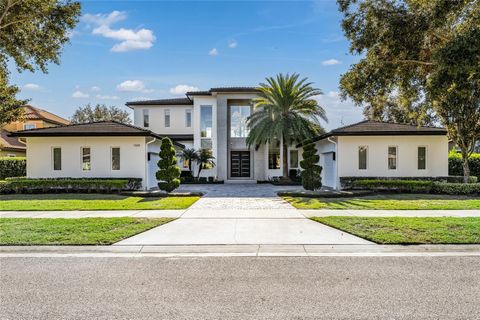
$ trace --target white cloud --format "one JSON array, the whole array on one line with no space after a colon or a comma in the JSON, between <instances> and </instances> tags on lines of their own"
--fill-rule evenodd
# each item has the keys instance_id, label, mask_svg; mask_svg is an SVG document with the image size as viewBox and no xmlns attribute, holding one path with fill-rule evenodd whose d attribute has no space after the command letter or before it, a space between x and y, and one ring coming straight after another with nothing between
<instances>
[{"instance_id":1,"label":"white cloud","mask_svg":"<svg viewBox=\"0 0 480 320\"><path fill-rule=\"evenodd\" d=\"M77 90L73 92L72 95L73 98L88 98L90 95L79 90Z\"/></svg>"},{"instance_id":2,"label":"white cloud","mask_svg":"<svg viewBox=\"0 0 480 320\"><path fill-rule=\"evenodd\" d=\"M170 93L174 95L182 95L190 91L196 91L200 90L198 88L193 86L185 85L180 84L170 89Z\"/></svg>"},{"instance_id":3,"label":"white cloud","mask_svg":"<svg viewBox=\"0 0 480 320\"><path fill-rule=\"evenodd\" d=\"M119 21L126 20L126 12L114 11L109 14L87 14L82 17L82 20L87 23L96 25L97 27L93 29L92 34L98 35L120 41L111 48L111 51L116 52L123 52L135 50L143 50L151 48L156 39L152 30L142 28L138 30L128 29L123 28L117 29L112 29L110 25Z\"/></svg>"},{"instance_id":4,"label":"white cloud","mask_svg":"<svg viewBox=\"0 0 480 320\"><path fill-rule=\"evenodd\" d=\"M41 86L38 85L33 83L28 83L23 86L24 89L35 91L39 91L41 88L42 90Z\"/></svg>"},{"instance_id":5,"label":"white cloud","mask_svg":"<svg viewBox=\"0 0 480 320\"><path fill-rule=\"evenodd\" d=\"M92 91L96 92L101 91L101 88L97 86L93 86L89 89Z\"/></svg>"},{"instance_id":6,"label":"white cloud","mask_svg":"<svg viewBox=\"0 0 480 320\"><path fill-rule=\"evenodd\" d=\"M228 45L228 47L234 49L232 48L236 48L238 44L237 41L233 40L231 40Z\"/></svg>"},{"instance_id":7,"label":"white cloud","mask_svg":"<svg viewBox=\"0 0 480 320\"><path fill-rule=\"evenodd\" d=\"M330 59L322 61L322 65L328 66L333 65L341 64L341 61L334 59Z\"/></svg>"},{"instance_id":8,"label":"white cloud","mask_svg":"<svg viewBox=\"0 0 480 320\"><path fill-rule=\"evenodd\" d=\"M219 53L217 49L216 48L212 48L209 52L208 54L211 56L217 56Z\"/></svg>"},{"instance_id":9,"label":"white cloud","mask_svg":"<svg viewBox=\"0 0 480 320\"><path fill-rule=\"evenodd\" d=\"M96 95L97 100L98 99L107 100L116 100L120 98L117 96L101 95L100 94Z\"/></svg>"},{"instance_id":10,"label":"white cloud","mask_svg":"<svg viewBox=\"0 0 480 320\"><path fill-rule=\"evenodd\" d=\"M316 97L316 99L322 107L326 110L327 116L329 121L328 124L324 124L327 130L331 130L342 126L352 124L356 122L361 121L363 118L362 108L355 106L353 102L349 99L342 101L339 92L335 91L330 91L325 94Z\"/></svg>"},{"instance_id":11,"label":"white cloud","mask_svg":"<svg viewBox=\"0 0 480 320\"><path fill-rule=\"evenodd\" d=\"M137 92L142 92L146 93L153 92L153 90L151 89L146 89L144 83L140 80L127 80L116 86L118 87L116 87L118 91Z\"/></svg>"}]
</instances>

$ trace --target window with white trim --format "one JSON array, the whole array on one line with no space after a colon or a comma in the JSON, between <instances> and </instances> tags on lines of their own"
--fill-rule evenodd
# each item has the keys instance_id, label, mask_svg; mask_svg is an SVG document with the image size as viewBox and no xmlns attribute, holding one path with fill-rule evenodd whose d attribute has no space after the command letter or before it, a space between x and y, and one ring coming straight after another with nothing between
<instances>
[{"instance_id":1,"label":"window with white trim","mask_svg":"<svg viewBox=\"0 0 480 320\"><path fill-rule=\"evenodd\" d=\"M164 112L164 123L165 127L170 127L170 111L169 109L165 109Z\"/></svg>"},{"instance_id":2,"label":"window with white trim","mask_svg":"<svg viewBox=\"0 0 480 320\"><path fill-rule=\"evenodd\" d=\"M82 171L91 171L91 148L89 147L81 147L81 155L82 167Z\"/></svg>"},{"instance_id":3,"label":"window with white trim","mask_svg":"<svg viewBox=\"0 0 480 320\"><path fill-rule=\"evenodd\" d=\"M389 146L388 149L388 169L391 170L395 170L397 169L398 147L394 146Z\"/></svg>"},{"instance_id":4,"label":"window with white trim","mask_svg":"<svg viewBox=\"0 0 480 320\"><path fill-rule=\"evenodd\" d=\"M143 118L143 127L149 127L149 109L144 109L142 110Z\"/></svg>"},{"instance_id":5,"label":"window with white trim","mask_svg":"<svg viewBox=\"0 0 480 320\"><path fill-rule=\"evenodd\" d=\"M297 169L298 167L298 150L290 150L289 153L289 165L290 169Z\"/></svg>"},{"instance_id":6,"label":"window with white trim","mask_svg":"<svg viewBox=\"0 0 480 320\"><path fill-rule=\"evenodd\" d=\"M192 125L192 110L190 109L186 109L185 112L185 126L187 127L191 127Z\"/></svg>"},{"instance_id":7,"label":"window with white trim","mask_svg":"<svg viewBox=\"0 0 480 320\"><path fill-rule=\"evenodd\" d=\"M120 170L120 148L118 147L111 147L111 169L115 171Z\"/></svg>"},{"instance_id":8,"label":"window with white trim","mask_svg":"<svg viewBox=\"0 0 480 320\"><path fill-rule=\"evenodd\" d=\"M61 165L62 160L61 149L60 147L53 147L52 150L52 154L53 170L58 171L60 171L62 168L62 163Z\"/></svg>"},{"instance_id":9,"label":"window with white trim","mask_svg":"<svg viewBox=\"0 0 480 320\"><path fill-rule=\"evenodd\" d=\"M359 170L366 170L367 168L368 149L368 147L366 146L359 146L358 149L358 166Z\"/></svg>"},{"instance_id":10,"label":"window with white trim","mask_svg":"<svg viewBox=\"0 0 480 320\"><path fill-rule=\"evenodd\" d=\"M418 170L425 170L426 168L427 150L428 149L424 146L419 146L417 150L417 166Z\"/></svg>"},{"instance_id":11,"label":"window with white trim","mask_svg":"<svg viewBox=\"0 0 480 320\"><path fill-rule=\"evenodd\" d=\"M34 129L36 128L36 124L25 123L23 126L24 131L25 130L29 130Z\"/></svg>"}]
</instances>

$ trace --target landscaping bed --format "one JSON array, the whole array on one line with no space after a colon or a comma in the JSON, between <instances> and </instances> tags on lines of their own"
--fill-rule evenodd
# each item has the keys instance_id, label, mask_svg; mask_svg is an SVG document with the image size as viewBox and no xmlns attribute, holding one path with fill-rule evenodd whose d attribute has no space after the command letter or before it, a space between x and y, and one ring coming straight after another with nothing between
<instances>
[{"instance_id":1,"label":"landscaping bed","mask_svg":"<svg viewBox=\"0 0 480 320\"><path fill-rule=\"evenodd\" d=\"M62 194L18 194L0 195L0 211L44 211L87 210L154 210L177 209L186 209L199 199L199 196L169 197L152 197L130 196L124 196L116 194L80 194L64 193Z\"/></svg>"},{"instance_id":2,"label":"landscaping bed","mask_svg":"<svg viewBox=\"0 0 480 320\"><path fill-rule=\"evenodd\" d=\"M314 217L313 220L380 244L480 244L480 217L462 218L445 217L431 218L391 217L344 217L332 216L330 217Z\"/></svg>"},{"instance_id":3,"label":"landscaping bed","mask_svg":"<svg viewBox=\"0 0 480 320\"><path fill-rule=\"evenodd\" d=\"M447 195L421 194L401 194L396 193L392 194L385 194L367 195L360 197L356 196L347 198L314 198L302 196L302 197L285 196L284 199L298 209L355 209L359 210L363 209L370 210L457 210L480 209L480 197Z\"/></svg>"},{"instance_id":4,"label":"landscaping bed","mask_svg":"<svg viewBox=\"0 0 480 320\"><path fill-rule=\"evenodd\" d=\"M170 218L146 219L124 217L122 218L90 218L68 219L45 219L23 218L0 218L0 245L109 245L142 232L174 220Z\"/></svg>"}]
</instances>

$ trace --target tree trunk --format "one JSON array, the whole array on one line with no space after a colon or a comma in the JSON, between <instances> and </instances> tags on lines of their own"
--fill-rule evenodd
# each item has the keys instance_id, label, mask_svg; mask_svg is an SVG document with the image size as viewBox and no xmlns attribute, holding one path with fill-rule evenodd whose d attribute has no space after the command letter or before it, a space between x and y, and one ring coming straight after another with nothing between
<instances>
[{"instance_id":1,"label":"tree trunk","mask_svg":"<svg viewBox=\"0 0 480 320\"><path fill-rule=\"evenodd\" d=\"M202 171L203 164L201 164L200 163L199 168L197 176L197 179L199 179L201 171Z\"/></svg>"},{"instance_id":2,"label":"tree trunk","mask_svg":"<svg viewBox=\"0 0 480 320\"><path fill-rule=\"evenodd\" d=\"M288 144L287 146L285 142L283 142L283 161L283 176L285 179L288 178ZM282 140L285 141L285 139Z\"/></svg>"},{"instance_id":3,"label":"tree trunk","mask_svg":"<svg viewBox=\"0 0 480 320\"><path fill-rule=\"evenodd\" d=\"M462 158L463 164L463 169L464 183L469 183L470 171L468 160L469 159L468 152L462 148L461 149Z\"/></svg>"}]
</instances>

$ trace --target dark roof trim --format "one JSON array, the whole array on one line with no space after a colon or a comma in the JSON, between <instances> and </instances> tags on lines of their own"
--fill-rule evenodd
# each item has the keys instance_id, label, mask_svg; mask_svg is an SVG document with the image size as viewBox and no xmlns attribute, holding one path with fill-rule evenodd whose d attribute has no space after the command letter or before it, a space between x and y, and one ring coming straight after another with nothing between
<instances>
[{"instance_id":1,"label":"dark roof trim","mask_svg":"<svg viewBox=\"0 0 480 320\"><path fill-rule=\"evenodd\" d=\"M411 125L404 125L400 124L400 126L405 126L405 130L390 130L368 129L364 129L362 128L357 131L350 129L357 126L361 126L365 124L372 123L379 125L384 125L385 128L393 125L398 126L399 124L366 120L354 124L338 128L324 134L311 139L309 139L297 145L296 148L301 147L307 144L315 142L336 136L443 136L447 134L447 130L445 128L431 127L418 127Z\"/></svg>"},{"instance_id":2,"label":"dark roof trim","mask_svg":"<svg viewBox=\"0 0 480 320\"><path fill-rule=\"evenodd\" d=\"M148 130L131 125L121 123L114 121L101 121L99 122L95 122L80 124L67 125L56 127L50 127L12 132L7 136L12 137L80 137L113 137L136 136L151 137L159 139L162 139L168 135L160 135ZM123 128L131 130L136 130L134 131L99 131L94 126L100 124L104 124L107 126L115 126L121 130ZM171 138L174 144L181 148L185 148L185 145L182 144L175 141L176 139L172 136ZM70 131L68 130L73 127L77 127L77 131ZM81 127L85 127L85 131L78 131Z\"/></svg>"},{"instance_id":3,"label":"dark roof trim","mask_svg":"<svg viewBox=\"0 0 480 320\"><path fill-rule=\"evenodd\" d=\"M138 105L193 105L193 101L187 97L188 98L177 98L161 99L153 100L137 101L127 102L126 104L127 106Z\"/></svg>"},{"instance_id":4,"label":"dark roof trim","mask_svg":"<svg viewBox=\"0 0 480 320\"><path fill-rule=\"evenodd\" d=\"M261 91L256 87L217 87L215 88L211 88L210 90L206 91L195 91L187 92L186 95L189 96L208 96L213 94L211 93L257 93Z\"/></svg>"}]
</instances>

